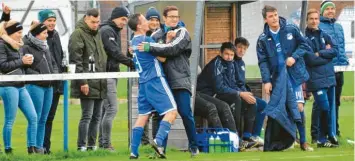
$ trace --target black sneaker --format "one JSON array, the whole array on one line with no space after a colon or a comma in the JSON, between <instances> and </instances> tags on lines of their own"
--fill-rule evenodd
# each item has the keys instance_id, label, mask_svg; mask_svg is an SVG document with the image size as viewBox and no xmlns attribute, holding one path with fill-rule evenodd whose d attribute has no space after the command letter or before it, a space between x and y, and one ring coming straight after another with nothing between
<instances>
[{"instance_id":1,"label":"black sneaker","mask_svg":"<svg viewBox=\"0 0 355 161\"><path fill-rule=\"evenodd\" d=\"M51 151L48 149L44 149L44 154L49 155L51 154Z\"/></svg>"},{"instance_id":2,"label":"black sneaker","mask_svg":"<svg viewBox=\"0 0 355 161\"><path fill-rule=\"evenodd\" d=\"M135 156L135 155L131 153L129 159L132 159L130 160L134 159L138 159L138 156Z\"/></svg>"},{"instance_id":3,"label":"black sneaker","mask_svg":"<svg viewBox=\"0 0 355 161\"><path fill-rule=\"evenodd\" d=\"M327 141L323 143L318 142L317 145L318 148L324 148L322 147L329 148L335 148L339 146L331 143L332 142Z\"/></svg>"},{"instance_id":4,"label":"black sneaker","mask_svg":"<svg viewBox=\"0 0 355 161\"><path fill-rule=\"evenodd\" d=\"M152 147L155 151L158 156L158 158L162 159L166 159L166 156L164 152L164 147L159 147L157 144L155 139L154 139L151 144Z\"/></svg>"},{"instance_id":5,"label":"black sneaker","mask_svg":"<svg viewBox=\"0 0 355 161\"><path fill-rule=\"evenodd\" d=\"M197 148L190 148L191 157L194 157L198 155L199 153L199 149Z\"/></svg>"},{"instance_id":6,"label":"black sneaker","mask_svg":"<svg viewBox=\"0 0 355 161\"><path fill-rule=\"evenodd\" d=\"M10 155L8 154L12 154L12 150L14 149L10 148L9 149L5 149L5 154Z\"/></svg>"},{"instance_id":7,"label":"black sneaker","mask_svg":"<svg viewBox=\"0 0 355 161\"><path fill-rule=\"evenodd\" d=\"M31 146L27 148L28 154L32 154L36 153L35 147L33 146Z\"/></svg>"},{"instance_id":8,"label":"black sneaker","mask_svg":"<svg viewBox=\"0 0 355 161\"><path fill-rule=\"evenodd\" d=\"M253 148L258 147L258 143L253 141L247 141L243 140L240 145L240 148L239 146L240 151L246 151L244 150L249 149Z\"/></svg>"},{"instance_id":9,"label":"black sneaker","mask_svg":"<svg viewBox=\"0 0 355 161\"><path fill-rule=\"evenodd\" d=\"M335 138L337 137L329 137L328 139L330 142L331 143L335 145L339 145L339 143L337 139Z\"/></svg>"}]
</instances>

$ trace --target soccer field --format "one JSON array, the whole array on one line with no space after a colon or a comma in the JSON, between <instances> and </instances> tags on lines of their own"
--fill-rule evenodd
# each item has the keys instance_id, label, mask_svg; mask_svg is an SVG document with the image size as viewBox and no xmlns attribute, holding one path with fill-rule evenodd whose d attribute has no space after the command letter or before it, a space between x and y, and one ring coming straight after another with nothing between
<instances>
[{"instance_id":1,"label":"soccer field","mask_svg":"<svg viewBox=\"0 0 355 161\"><path fill-rule=\"evenodd\" d=\"M129 153L128 148L128 132L127 109L127 104L120 104L118 116L114 121L112 137L113 145L116 149L118 153L113 153L105 151L85 152L77 152L76 150L77 128L80 117L80 106L76 105L72 105L69 110L69 153L62 152L63 148L63 108L59 107L57 113L54 123L54 127L52 135L52 150L55 154L42 156L36 155L28 156L26 149L26 129L27 123L22 113L19 110L13 130L12 146L14 149L14 154L10 156L4 154L0 154L0 161L14 160L18 161L23 160L44 161L55 160L83 160L87 161L106 160L128 160ZM331 161L335 160L340 161L354 160L354 146L347 143L347 139L354 139L354 102L342 102L340 113L340 120L342 136L340 139L341 147L334 149L317 149L316 147L314 152L304 152L300 151L299 147L283 152L267 152L269 153L258 152L224 153L202 154L195 158L191 159L189 153L176 151L170 148L167 154L169 160L206 160L210 161L215 160L266 160L270 161L277 160L311 160L327 160ZM153 151L148 147L144 147L140 149L141 160L148 160L148 155ZM309 102L306 107L307 115L307 137L309 137L310 117L311 102ZM0 119L0 126L3 126L3 119ZM2 112L0 112L0 118L4 117ZM2 138L0 143L3 145Z\"/></svg>"}]
</instances>

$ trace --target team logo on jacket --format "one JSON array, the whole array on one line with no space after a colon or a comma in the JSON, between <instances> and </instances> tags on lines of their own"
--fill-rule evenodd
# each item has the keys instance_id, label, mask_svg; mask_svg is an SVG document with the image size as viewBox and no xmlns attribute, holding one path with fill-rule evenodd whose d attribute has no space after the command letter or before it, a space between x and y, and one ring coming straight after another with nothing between
<instances>
[{"instance_id":1,"label":"team logo on jacket","mask_svg":"<svg viewBox=\"0 0 355 161\"><path fill-rule=\"evenodd\" d=\"M241 66L241 68L244 72L245 71L245 67L243 66Z\"/></svg>"},{"instance_id":2,"label":"team logo on jacket","mask_svg":"<svg viewBox=\"0 0 355 161\"><path fill-rule=\"evenodd\" d=\"M109 40L114 41L115 41L115 38L113 37L109 37Z\"/></svg>"},{"instance_id":3,"label":"team logo on jacket","mask_svg":"<svg viewBox=\"0 0 355 161\"><path fill-rule=\"evenodd\" d=\"M288 40L292 40L293 38L293 37L292 33L288 33L287 36L287 37Z\"/></svg>"},{"instance_id":4,"label":"team logo on jacket","mask_svg":"<svg viewBox=\"0 0 355 161\"><path fill-rule=\"evenodd\" d=\"M325 43L325 41L323 37L321 40L324 45Z\"/></svg>"}]
</instances>

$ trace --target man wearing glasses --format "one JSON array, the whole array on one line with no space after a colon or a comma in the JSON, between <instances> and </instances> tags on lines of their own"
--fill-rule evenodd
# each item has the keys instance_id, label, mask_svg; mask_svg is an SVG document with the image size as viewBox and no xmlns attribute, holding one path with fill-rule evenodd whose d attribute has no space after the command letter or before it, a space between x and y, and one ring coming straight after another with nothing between
<instances>
[{"instance_id":1,"label":"man wearing glasses","mask_svg":"<svg viewBox=\"0 0 355 161\"><path fill-rule=\"evenodd\" d=\"M183 122L189 142L189 149L193 157L199 153L197 148L195 123L193 115L190 104L191 94L191 86L190 75L189 58L191 54L191 39L187 30L179 21L180 18L178 8L175 6L167 6L163 12L163 18L165 23L164 27L153 33L151 36L156 43L143 43L138 46L139 51L144 51L149 52L153 55L157 56L166 57L166 61L163 64L163 68L170 87L171 88L178 107L177 106L178 112L183 120ZM171 38L171 41L168 40Z\"/></svg>"}]
</instances>

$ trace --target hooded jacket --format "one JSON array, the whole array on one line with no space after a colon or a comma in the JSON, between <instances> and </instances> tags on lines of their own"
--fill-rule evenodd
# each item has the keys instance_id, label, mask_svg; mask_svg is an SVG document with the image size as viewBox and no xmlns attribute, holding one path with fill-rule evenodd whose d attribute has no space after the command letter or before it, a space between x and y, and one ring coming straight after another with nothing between
<instances>
[{"instance_id":1,"label":"hooded jacket","mask_svg":"<svg viewBox=\"0 0 355 161\"><path fill-rule=\"evenodd\" d=\"M120 33L121 29L117 27L117 25L111 20L109 20L100 25L100 29L99 32L100 32L105 51L107 55L107 68L106 68L108 72L118 72L120 71L119 64L121 63L131 68L134 66L133 61L122 53L121 46L121 37Z\"/></svg>"},{"instance_id":2,"label":"hooded jacket","mask_svg":"<svg viewBox=\"0 0 355 161\"><path fill-rule=\"evenodd\" d=\"M106 64L107 58L102 41L101 37L97 30L91 30L88 26L84 21L84 17L76 23L76 28L70 37L68 46L69 52L69 59L71 64L76 64L75 73L89 73L89 57L93 56L95 60L95 72L106 72ZM106 79L90 79L88 80L84 79L79 80L75 80L71 82L71 96L75 98L100 99L106 98L107 87L107 83ZM89 84L89 94L85 95L80 91L81 85Z\"/></svg>"},{"instance_id":3,"label":"hooded jacket","mask_svg":"<svg viewBox=\"0 0 355 161\"><path fill-rule=\"evenodd\" d=\"M297 86L305 82L309 79L309 76L306 69L303 57L305 53L310 52L311 50L303 36L301 34L298 28L293 24L287 23L285 18L280 17L279 24L280 22L280 40L282 52L285 56L285 62L288 57L293 57L296 61L294 65L290 67L287 67L288 73L290 74L290 78L293 79ZM272 81L272 79L276 78L279 72L280 72L278 68L279 66L277 53L274 40L273 39L270 32L269 26L265 22L263 33L259 37L257 43L257 55L263 83L267 83Z\"/></svg>"}]
</instances>

